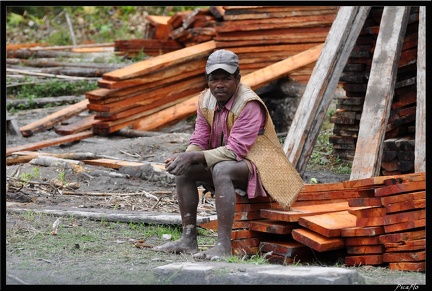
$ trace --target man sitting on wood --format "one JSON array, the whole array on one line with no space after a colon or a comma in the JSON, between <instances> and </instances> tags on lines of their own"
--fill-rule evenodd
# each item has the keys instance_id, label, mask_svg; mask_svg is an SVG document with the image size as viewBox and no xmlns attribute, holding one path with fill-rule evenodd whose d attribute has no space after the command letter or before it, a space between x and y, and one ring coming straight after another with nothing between
<instances>
[{"instance_id":1,"label":"man sitting on wood","mask_svg":"<svg viewBox=\"0 0 432 291\"><path fill-rule=\"evenodd\" d=\"M288 206L294 201L303 185L301 177L288 160L277 137L272 120L266 106L259 96L248 86L240 82L241 78L238 57L235 53L222 49L214 52L208 58L205 71L208 88L201 93L199 97L195 128L190 140L190 144L185 152L174 155L166 159L166 171L176 176L176 188L182 223L182 237L178 240L154 247L156 251L193 254L195 259L218 260L232 256L231 243L231 234L236 202L236 195L246 195L249 199L269 195L283 206ZM218 238L215 246L205 251L199 252L197 238L197 208L199 201L197 186L201 184L215 195L218 226Z\"/></svg>"}]
</instances>

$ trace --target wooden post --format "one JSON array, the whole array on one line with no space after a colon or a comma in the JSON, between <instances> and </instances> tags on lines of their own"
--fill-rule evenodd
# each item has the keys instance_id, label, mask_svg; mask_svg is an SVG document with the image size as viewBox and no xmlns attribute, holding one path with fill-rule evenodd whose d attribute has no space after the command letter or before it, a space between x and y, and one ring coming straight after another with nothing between
<instances>
[{"instance_id":1,"label":"wooden post","mask_svg":"<svg viewBox=\"0 0 432 291\"><path fill-rule=\"evenodd\" d=\"M380 174L384 138L394 92L394 89L403 40L406 30L410 8L406 6L385 6L384 8L381 22L371 67L371 71L364 102L354 160L353 161L350 179L353 180L372 177Z\"/></svg>"},{"instance_id":2,"label":"wooden post","mask_svg":"<svg viewBox=\"0 0 432 291\"><path fill-rule=\"evenodd\" d=\"M426 34L425 29L426 23L426 6L420 6L419 17L418 45L417 52L417 94L416 117L415 146L415 163L414 168L415 172L422 172L426 171L426 163L425 159L426 153L426 102L425 100L426 90L425 69L426 71L425 48Z\"/></svg>"},{"instance_id":3,"label":"wooden post","mask_svg":"<svg viewBox=\"0 0 432 291\"><path fill-rule=\"evenodd\" d=\"M329 106L334 96L341 73L346 63L370 10L368 6L355 7L349 6L341 6L326 40L324 47L319 58L300 102L286 138L284 144L283 148L288 158L296 168L299 173L303 174L324 120Z\"/></svg>"}]
</instances>

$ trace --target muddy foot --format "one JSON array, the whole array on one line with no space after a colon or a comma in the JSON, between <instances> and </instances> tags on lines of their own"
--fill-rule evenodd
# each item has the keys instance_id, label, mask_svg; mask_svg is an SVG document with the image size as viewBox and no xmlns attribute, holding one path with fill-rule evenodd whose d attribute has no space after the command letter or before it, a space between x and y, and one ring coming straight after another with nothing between
<instances>
[{"instance_id":1,"label":"muddy foot","mask_svg":"<svg viewBox=\"0 0 432 291\"><path fill-rule=\"evenodd\" d=\"M167 243L162 245L151 248L155 251L157 251L169 253L180 253L193 254L198 252L198 246L196 242L191 245L190 243L188 244L184 242L180 240L182 239L176 241Z\"/></svg>"},{"instance_id":2,"label":"muddy foot","mask_svg":"<svg viewBox=\"0 0 432 291\"><path fill-rule=\"evenodd\" d=\"M216 246L206 251L197 253L193 255L194 260L195 259L201 260L205 260L218 261L223 260L231 256L231 248L228 249L221 246L216 245Z\"/></svg>"}]
</instances>

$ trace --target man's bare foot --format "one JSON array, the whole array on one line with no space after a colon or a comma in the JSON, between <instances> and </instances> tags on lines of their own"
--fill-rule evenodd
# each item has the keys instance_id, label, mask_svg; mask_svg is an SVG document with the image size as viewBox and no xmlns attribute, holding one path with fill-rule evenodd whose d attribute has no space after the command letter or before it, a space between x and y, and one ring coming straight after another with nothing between
<instances>
[{"instance_id":1,"label":"man's bare foot","mask_svg":"<svg viewBox=\"0 0 432 291\"><path fill-rule=\"evenodd\" d=\"M193 255L193 259L206 260L217 261L225 259L231 256L232 255L230 245L228 248L223 246L219 244L215 244L217 245L206 251L197 253Z\"/></svg>"},{"instance_id":2,"label":"man's bare foot","mask_svg":"<svg viewBox=\"0 0 432 291\"><path fill-rule=\"evenodd\" d=\"M193 243L186 243L181 239L178 240L173 242L169 242L162 245L153 247L152 249L156 251L164 252L169 253L180 253L193 254L198 252L198 245L196 241Z\"/></svg>"}]
</instances>

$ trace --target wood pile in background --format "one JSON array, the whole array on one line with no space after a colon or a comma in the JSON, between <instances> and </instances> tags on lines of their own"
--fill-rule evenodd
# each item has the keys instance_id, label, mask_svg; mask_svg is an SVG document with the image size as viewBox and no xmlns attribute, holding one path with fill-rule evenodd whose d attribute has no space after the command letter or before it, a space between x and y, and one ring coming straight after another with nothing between
<instances>
[{"instance_id":1,"label":"wood pile in background","mask_svg":"<svg viewBox=\"0 0 432 291\"><path fill-rule=\"evenodd\" d=\"M414 155L416 108L417 84L416 80L417 70L417 50L419 19L419 7L411 7L410 14L398 66L398 70L391 110L386 130L383 154L381 165L381 171L383 175L392 175L412 173L414 169ZM341 83L346 95L337 99L336 111L329 121L334 124L333 135L329 138L334 148L334 153L344 160L353 161L356 147L360 123L373 55L382 15L383 7L372 7L361 33L340 78ZM375 96L381 99L382 96Z\"/></svg>"},{"instance_id":2,"label":"wood pile in background","mask_svg":"<svg viewBox=\"0 0 432 291\"><path fill-rule=\"evenodd\" d=\"M178 12L171 17L147 15L147 33L144 39L114 41L116 54L133 56L140 52L153 56L209 41L215 39L218 49L223 48L231 50L238 54L240 61L240 68L243 75L247 74L307 50L319 44L324 43L338 10L338 6L211 6L207 9L198 8L193 11ZM303 67L290 74L292 78L301 83L306 84L315 65L315 63Z\"/></svg>"},{"instance_id":3,"label":"wood pile in background","mask_svg":"<svg viewBox=\"0 0 432 291\"><path fill-rule=\"evenodd\" d=\"M172 16L160 16L150 15L146 16L146 34L143 39L127 40L116 40L114 48L117 55L125 55L129 57L133 57L140 53L143 53L150 56L157 56L183 48L212 40L216 34L214 27L218 17L220 20L223 16L223 9L215 6L211 8L197 8L192 11L187 11L177 12Z\"/></svg>"},{"instance_id":4,"label":"wood pile in background","mask_svg":"<svg viewBox=\"0 0 432 291\"><path fill-rule=\"evenodd\" d=\"M253 255L259 253L271 262L281 264L290 264L301 261L307 262L324 256L336 260L342 256L348 266L370 265L381 266L387 265L390 269L409 271L425 271L425 250L426 242L425 227L426 223L425 214L425 196L426 172L404 175L384 176L326 184L306 184L289 210L281 208L279 204L268 197L261 197L250 199L236 195L236 208L231 240L234 254ZM217 221L200 224L201 227L217 230Z\"/></svg>"},{"instance_id":5,"label":"wood pile in background","mask_svg":"<svg viewBox=\"0 0 432 291\"><path fill-rule=\"evenodd\" d=\"M88 109L95 112L95 118L98 122L93 123L92 129L95 134L105 135L129 126L151 114L166 108L173 106L182 101L187 100L195 96L207 86L203 72L208 55L216 48L213 40L189 48L185 48L153 58L148 59L109 73L104 74L102 79L98 83L99 89L87 92L86 96L89 102ZM173 123L179 120L168 120ZM177 118L184 118L188 116L180 116Z\"/></svg>"},{"instance_id":6,"label":"wood pile in background","mask_svg":"<svg viewBox=\"0 0 432 291\"><path fill-rule=\"evenodd\" d=\"M216 22L216 35L214 39L218 49L224 48L235 52L239 57L241 74L247 74L289 57L324 42L338 11L338 6L224 6L224 14L223 21ZM301 83L306 84L315 66L315 62L290 73L291 78Z\"/></svg>"}]
</instances>

